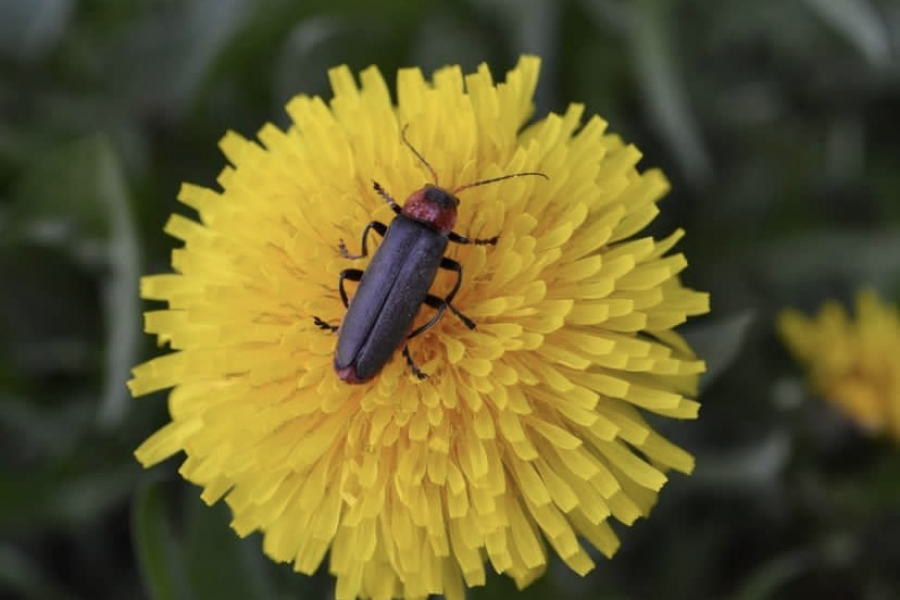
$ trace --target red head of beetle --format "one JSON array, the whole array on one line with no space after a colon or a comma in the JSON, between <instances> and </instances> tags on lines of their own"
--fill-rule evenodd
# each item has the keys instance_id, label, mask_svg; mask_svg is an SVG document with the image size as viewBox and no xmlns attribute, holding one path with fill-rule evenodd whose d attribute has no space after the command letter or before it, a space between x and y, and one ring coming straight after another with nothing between
<instances>
[{"instance_id":1,"label":"red head of beetle","mask_svg":"<svg viewBox=\"0 0 900 600\"><path fill-rule=\"evenodd\" d=\"M429 226L439 233L446 235L452 231L456 223L459 200L453 193L437 185L427 184L424 187L412 193L403 205L402 214L406 217Z\"/></svg>"}]
</instances>

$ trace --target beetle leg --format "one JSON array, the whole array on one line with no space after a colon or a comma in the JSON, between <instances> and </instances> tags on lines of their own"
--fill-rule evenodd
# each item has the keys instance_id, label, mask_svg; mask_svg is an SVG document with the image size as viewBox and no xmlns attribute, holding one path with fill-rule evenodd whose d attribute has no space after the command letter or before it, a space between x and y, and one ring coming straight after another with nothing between
<instances>
[{"instance_id":1,"label":"beetle leg","mask_svg":"<svg viewBox=\"0 0 900 600\"><path fill-rule=\"evenodd\" d=\"M445 300L431 294L428 294L423 302L437 310L436 314L428 321L408 334L407 339L408 340L424 333L434 327L441 318L449 305ZM407 343L403 349L403 354L412 372L420 379L424 379L428 376L416 366L409 352Z\"/></svg>"},{"instance_id":2,"label":"beetle leg","mask_svg":"<svg viewBox=\"0 0 900 600\"><path fill-rule=\"evenodd\" d=\"M400 206L384 189L376 180L373 184L374 190L389 204L391 208L396 214L400 214L402 210Z\"/></svg>"},{"instance_id":3,"label":"beetle leg","mask_svg":"<svg viewBox=\"0 0 900 600\"><path fill-rule=\"evenodd\" d=\"M387 225L377 221L372 221L366 225L363 231L361 239L361 246L362 250L361 254L356 255L350 254L343 239L339 239L339 250L343 257L349 259L357 259L367 257L368 253L367 243L369 231L374 229L383 238L387 230Z\"/></svg>"},{"instance_id":4,"label":"beetle leg","mask_svg":"<svg viewBox=\"0 0 900 600\"><path fill-rule=\"evenodd\" d=\"M419 380L425 380L428 376L427 374L420 370L413 360L409 351L408 345L404 345L402 352L410 369L413 373Z\"/></svg>"},{"instance_id":5,"label":"beetle leg","mask_svg":"<svg viewBox=\"0 0 900 600\"><path fill-rule=\"evenodd\" d=\"M340 272L338 285L341 298L345 308L349 308L349 300L344 285L344 280L360 281L363 275L363 271L359 269L345 269Z\"/></svg>"},{"instance_id":6,"label":"beetle leg","mask_svg":"<svg viewBox=\"0 0 900 600\"><path fill-rule=\"evenodd\" d=\"M471 319L460 312L452 303L462 283L462 266L459 262L447 257L441 259L440 267L445 269L454 271L457 275L457 279L453 287L446 297L442 300L451 311L455 315L470 329L475 329L476 325Z\"/></svg>"},{"instance_id":7,"label":"beetle leg","mask_svg":"<svg viewBox=\"0 0 900 600\"><path fill-rule=\"evenodd\" d=\"M458 312L448 301L428 293L423 303L437 310L436 314L425 323L414 330L407 337L408 340L422 334L434 327L441 318L448 307L453 312L471 329L475 329L475 324L467 317ZM414 362L409 351L408 343L404 345L402 352L411 370L420 380L429 377L417 367Z\"/></svg>"},{"instance_id":8,"label":"beetle leg","mask_svg":"<svg viewBox=\"0 0 900 600\"><path fill-rule=\"evenodd\" d=\"M434 295L428 294L423 302L433 308L437 309L436 313L431 319L408 334L406 339L410 339L424 333L434 327L443 315L447 307L447 303L442 299Z\"/></svg>"},{"instance_id":9,"label":"beetle leg","mask_svg":"<svg viewBox=\"0 0 900 600\"><path fill-rule=\"evenodd\" d=\"M490 238L483 239L479 238L470 238L451 231L448 235L449 240L460 244L490 245L495 245L500 237L498 236L494 236Z\"/></svg>"},{"instance_id":10,"label":"beetle leg","mask_svg":"<svg viewBox=\"0 0 900 600\"><path fill-rule=\"evenodd\" d=\"M314 324L321 329L333 332L336 332L339 328L339 326L332 325L326 322L318 316L313 316Z\"/></svg>"}]
</instances>

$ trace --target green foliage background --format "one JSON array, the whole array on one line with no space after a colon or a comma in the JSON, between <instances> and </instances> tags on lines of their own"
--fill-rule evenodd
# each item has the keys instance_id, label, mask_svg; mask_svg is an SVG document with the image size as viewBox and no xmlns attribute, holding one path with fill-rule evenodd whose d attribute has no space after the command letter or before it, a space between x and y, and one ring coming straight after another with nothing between
<instances>
[{"instance_id":1,"label":"green foliage background","mask_svg":"<svg viewBox=\"0 0 900 600\"><path fill-rule=\"evenodd\" d=\"M773 333L773 314L786 304L813 311L826 296L847 300L859 285L873 286L889 299L900 295L900 3L892 0L330 0L0 0L0 409L0 598L114 600L138 598L165 600L329 598L333 593L329 576L300 577L262 557L256 536L240 542L227 527L227 510L203 507L196 490L177 479L174 462L145 473L132 458L132 449L166 419L162 396L133 401L124 387L129 368L155 352L141 332L138 274L166 271L172 241L160 232L182 180L211 186L224 162L215 144L229 127L251 137L267 120L285 125L284 102L298 92L328 95L326 68L344 62L356 70L375 62L388 74L401 66L461 63L468 71L484 60L500 75L525 51L544 56L538 115L579 100L645 153L642 166L661 165L674 183L653 232L687 228L688 284L713 293L713 314L684 329L709 364L700 421L659 425L699 458L694 477L674 477L651 518L625 530L622 553L582 580L555 563L546 577L517 597L571 599L755 600L760 599L889 600L900 598L900 458L895 444L866 438L817 398L810 397ZM472 598L509 598L514 586L497 577Z\"/></svg>"}]
</instances>

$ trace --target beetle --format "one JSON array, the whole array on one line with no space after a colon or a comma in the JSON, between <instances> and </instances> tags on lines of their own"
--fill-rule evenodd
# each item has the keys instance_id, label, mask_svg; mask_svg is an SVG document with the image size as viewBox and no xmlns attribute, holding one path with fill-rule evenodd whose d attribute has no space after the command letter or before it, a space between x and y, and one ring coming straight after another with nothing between
<instances>
[{"instance_id":1,"label":"beetle","mask_svg":"<svg viewBox=\"0 0 900 600\"><path fill-rule=\"evenodd\" d=\"M538 172L522 172L465 184L450 190L439 186L436 171L408 140L405 125L401 132L402 140L429 172L433 182L413 192L401 207L377 181L372 183L374 189L396 214L389 227L378 221L368 222L361 235L361 254L351 254L342 239L338 248L343 257L353 260L367 257L369 235L372 230L384 238L366 269L346 269L340 272L338 282L340 297L347 311L340 326L332 325L315 316L314 323L321 329L339 333L334 359L334 368L340 379L351 384L364 383L377 375L400 346L411 372L420 380L428 377L416 365L409 351L408 340L423 334L435 326L448 308L471 330L477 325L454 306L453 301L462 283L463 269L461 264L445 255L449 242L460 244L493 245L499 240L497 236L485 239L470 238L453 231L457 218L458 194L466 189L521 176L548 176ZM456 282L443 299L429 292L439 268L456 273ZM412 329L413 322L423 303L437 311L426 323ZM345 284L347 280L360 282L352 301L348 299Z\"/></svg>"}]
</instances>

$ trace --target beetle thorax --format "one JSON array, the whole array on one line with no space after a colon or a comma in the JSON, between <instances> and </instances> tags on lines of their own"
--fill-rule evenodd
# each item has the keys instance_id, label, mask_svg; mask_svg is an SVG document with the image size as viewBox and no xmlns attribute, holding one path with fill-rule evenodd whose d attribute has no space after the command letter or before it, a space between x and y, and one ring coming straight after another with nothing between
<instances>
[{"instance_id":1,"label":"beetle thorax","mask_svg":"<svg viewBox=\"0 0 900 600\"><path fill-rule=\"evenodd\" d=\"M455 226L457 215L458 198L447 190L438 186L428 184L424 187L412 193L406 201L402 209L402 214L411 219L429 226L441 233L448 234Z\"/></svg>"}]
</instances>

